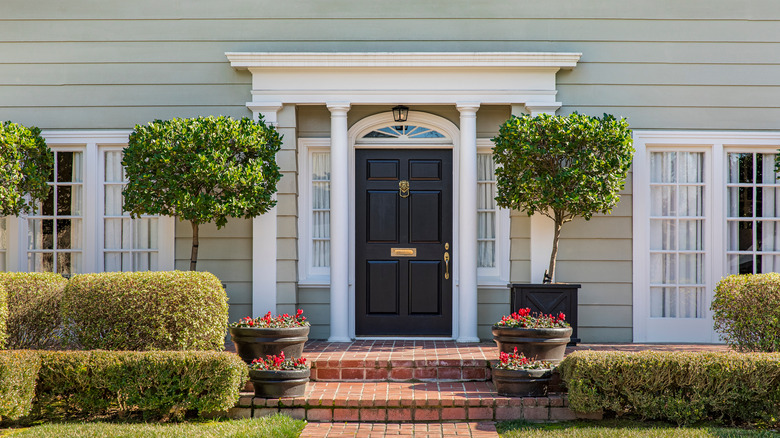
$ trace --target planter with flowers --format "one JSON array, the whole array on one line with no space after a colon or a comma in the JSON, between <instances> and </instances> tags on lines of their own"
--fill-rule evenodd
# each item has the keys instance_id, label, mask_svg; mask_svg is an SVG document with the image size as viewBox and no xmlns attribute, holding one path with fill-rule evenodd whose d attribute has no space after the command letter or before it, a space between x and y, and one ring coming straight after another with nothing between
<instances>
[{"instance_id":1,"label":"planter with flowers","mask_svg":"<svg viewBox=\"0 0 780 438\"><path fill-rule=\"evenodd\" d=\"M572 332L571 326L566 322L564 313L560 313L556 316L547 314L533 313L528 307L517 311L508 316L503 316L501 320L495 323L492 328L492 332L494 340L498 346L500 352L507 353L518 351L527 358L555 363L560 362L564 357L566 345L569 343Z\"/></svg>"},{"instance_id":2,"label":"planter with flowers","mask_svg":"<svg viewBox=\"0 0 780 438\"><path fill-rule=\"evenodd\" d=\"M310 374L310 370L307 366L305 358L288 359L283 352L278 355L269 355L265 359L261 358L253 360L249 367L249 378L253 385L255 396L265 398L300 397L304 395L306 387Z\"/></svg>"},{"instance_id":3,"label":"planter with flowers","mask_svg":"<svg viewBox=\"0 0 780 438\"><path fill-rule=\"evenodd\" d=\"M294 317L288 314L274 316L269 312L261 318L254 318L247 317L229 325L229 331L232 339L236 346L237 353L246 363L251 364L254 359L269 356L279 355L283 353L289 358L298 358L302 356L304 345L308 338L310 327L300 308Z\"/></svg>"},{"instance_id":4,"label":"planter with flowers","mask_svg":"<svg viewBox=\"0 0 780 438\"><path fill-rule=\"evenodd\" d=\"M553 364L547 361L531 360L526 357L515 348L512 353L501 352L498 362L492 364L492 379L498 395L519 397L546 396L552 376Z\"/></svg>"}]
</instances>

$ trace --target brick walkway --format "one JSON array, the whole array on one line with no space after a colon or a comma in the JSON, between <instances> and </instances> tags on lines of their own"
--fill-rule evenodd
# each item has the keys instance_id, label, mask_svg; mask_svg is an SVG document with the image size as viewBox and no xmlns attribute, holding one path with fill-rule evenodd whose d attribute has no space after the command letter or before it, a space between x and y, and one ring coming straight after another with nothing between
<instances>
[{"instance_id":1,"label":"brick walkway","mask_svg":"<svg viewBox=\"0 0 780 438\"><path fill-rule=\"evenodd\" d=\"M367 438L395 437L434 438L464 437L483 438L498 438L494 422L486 423L447 423L443 424L433 423L402 424L394 423L387 424L377 423L309 423L305 428L299 438L339 438L344 437Z\"/></svg>"}]
</instances>

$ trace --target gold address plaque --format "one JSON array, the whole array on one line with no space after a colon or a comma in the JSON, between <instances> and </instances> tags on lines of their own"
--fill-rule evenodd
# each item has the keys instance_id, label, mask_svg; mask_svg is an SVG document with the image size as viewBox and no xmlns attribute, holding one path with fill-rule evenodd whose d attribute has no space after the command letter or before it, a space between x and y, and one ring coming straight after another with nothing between
<instances>
[{"instance_id":1,"label":"gold address plaque","mask_svg":"<svg viewBox=\"0 0 780 438\"><path fill-rule=\"evenodd\" d=\"M417 248L391 248L391 257L417 257Z\"/></svg>"}]
</instances>

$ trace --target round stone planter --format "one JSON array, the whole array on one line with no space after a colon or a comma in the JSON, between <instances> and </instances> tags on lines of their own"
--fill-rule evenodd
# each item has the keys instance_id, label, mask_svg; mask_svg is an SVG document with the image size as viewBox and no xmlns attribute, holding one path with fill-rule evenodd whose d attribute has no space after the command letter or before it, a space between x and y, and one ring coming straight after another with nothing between
<instances>
[{"instance_id":1,"label":"round stone planter","mask_svg":"<svg viewBox=\"0 0 780 438\"><path fill-rule=\"evenodd\" d=\"M512 353L515 347L529 359L548 361L556 364L563 360L566 346L569 342L572 332L572 327L560 328L540 328L536 329L524 328L509 328L493 326L492 331L494 340L501 352Z\"/></svg>"},{"instance_id":2,"label":"round stone planter","mask_svg":"<svg viewBox=\"0 0 780 438\"><path fill-rule=\"evenodd\" d=\"M310 372L309 368L302 370L281 370L277 371L267 370L249 370L249 378L253 385L254 389L254 393L256 397L267 398L302 397L305 393L306 385L309 380Z\"/></svg>"},{"instance_id":3,"label":"round stone planter","mask_svg":"<svg viewBox=\"0 0 780 438\"><path fill-rule=\"evenodd\" d=\"M491 371L494 385L498 394L502 396L519 397L527 397L546 396L552 375L552 370L548 369L516 370L497 369L493 368Z\"/></svg>"},{"instance_id":4,"label":"round stone planter","mask_svg":"<svg viewBox=\"0 0 780 438\"><path fill-rule=\"evenodd\" d=\"M264 358L269 355L278 355L283 351L286 358L300 358L303 353L304 344L308 340L309 326L302 327L278 328L231 327L229 330L232 340L236 346L237 353L248 365L256 358Z\"/></svg>"}]
</instances>

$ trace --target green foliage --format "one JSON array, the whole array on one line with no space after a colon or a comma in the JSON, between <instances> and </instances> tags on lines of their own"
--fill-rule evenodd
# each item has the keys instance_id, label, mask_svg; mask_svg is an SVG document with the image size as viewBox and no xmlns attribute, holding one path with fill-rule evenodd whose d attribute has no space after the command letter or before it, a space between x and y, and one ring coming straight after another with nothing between
<instances>
[{"instance_id":1,"label":"green foliage","mask_svg":"<svg viewBox=\"0 0 780 438\"><path fill-rule=\"evenodd\" d=\"M4 349L7 345L8 333L8 297L7 290L1 282L0 284L0 349Z\"/></svg>"},{"instance_id":2,"label":"green foliage","mask_svg":"<svg viewBox=\"0 0 780 438\"><path fill-rule=\"evenodd\" d=\"M198 243L197 225L214 221L219 229L226 224L229 217L251 218L265 213L275 205L273 198L280 175L275 157L281 146L281 134L261 121L257 123L248 118L237 120L222 116L215 116L186 119L157 120L146 125L136 125L124 153L123 163L129 181L124 191L124 208L134 217L142 214L176 216L193 224L193 251L190 270L195 270Z\"/></svg>"},{"instance_id":3,"label":"green foliage","mask_svg":"<svg viewBox=\"0 0 780 438\"><path fill-rule=\"evenodd\" d=\"M0 420L15 420L27 415L31 411L35 390L36 379L41 364L40 359L35 352L20 350L0 352Z\"/></svg>"},{"instance_id":4,"label":"green foliage","mask_svg":"<svg viewBox=\"0 0 780 438\"><path fill-rule=\"evenodd\" d=\"M662 352L649 351L638 353L581 351L567 356L559 367L564 383L568 389L570 407L579 412L611 411L619 415L632 414L644 418L671 421L681 424L690 424L707 419L720 420L737 423L759 421L771 424L780 423L780 354L756 353L718 353Z\"/></svg>"},{"instance_id":5,"label":"green foliage","mask_svg":"<svg viewBox=\"0 0 780 438\"><path fill-rule=\"evenodd\" d=\"M148 418L178 418L188 410L197 410L202 413L223 410L233 407L237 401L248 374L247 367L239 357L232 353L218 352L161 352L59 351L55 352L41 352L41 367L37 383L34 417L51 419L71 416L122 415L140 410Z\"/></svg>"},{"instance_id":6,"label":"green foliage","mask_svg":"<svg viewBox=\"0 0 780 438\"><path fill-rule=\"evenodd\" d=\"M15 123L0 121L0 216L15 216L21 213L30 213L34 208L35 201L45 199L51 190L47 183L50 179L53 172L53 155L40 134L40 129L33 127L28 128ZM25 199L26 195L30 196L30 202Z\"/></svg>"},{"instance_id":7,"label":"green foliage","mask_svg":"<svg viewBox=\"0 0 780 438\"><path fill-rule=\"evenodd\" d=\"M716 287L711 309L716 330L720 332L729 345L740 351L780 352L780 274L776 273L759 274L733 275L721 280Z\"/></svg>"},{"instance_id":8,"label":"green foliage","mask_svg":"<svg viewBox=\"0 0 780 438\"><path fill-rule=\"evenodd\" d=\"M62 302L63 319L74 344L86 349L127 350L222 350L227 326L228 310L226 293L217 277L207 272L192 272L172 271L158 272L107 273L77 275L70 280L65 290Z\"/></svg>"},{"instance_id":9,"label":"green foliage","mask_svg":"<svg viewBox=\"0 0 780 438\"><path fill-rule=\"evenodd\" d=\"M60 315L60 303L67 280L60 275L53 273L21 273L1 272L0 277L0 285L4 286L8 296L8 347L14 349L50 349L62 346L62 327Z\"/></svg>"},{"instance_id":10,"label":"green foliage","mask_svg":"<svg viewBox=\"0 0 780 438\"><path fill-rule=\"evenodd\" d=\"M494 159L496 163L497 196L496 201L499 206L526 212L529 216L538 212L553 219L556 226L549 275L553 278L560 230L562 225L576 217L582 217L588 221L596 212L609 213L619 200L618 192L623 189L634 153L631 134L627 121L606 114L601 118L574 113L568 116L553 116L544 114L534 117L527 116L511 118L500 127L499 133L494 139Z\"/></svg>"}]
</instances>

